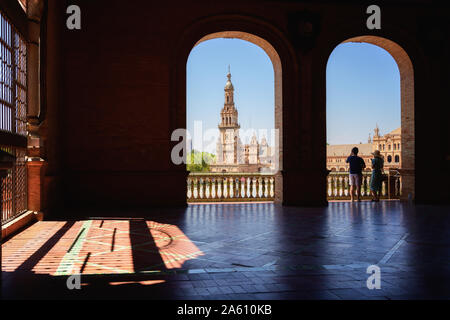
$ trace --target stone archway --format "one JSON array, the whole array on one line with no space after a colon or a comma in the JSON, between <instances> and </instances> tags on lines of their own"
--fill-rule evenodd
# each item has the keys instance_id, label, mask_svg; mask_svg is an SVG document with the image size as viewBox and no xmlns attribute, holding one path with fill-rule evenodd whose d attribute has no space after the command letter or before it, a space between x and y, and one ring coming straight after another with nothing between
<instances>
[{"instance_id":1,"label":"stone archway","mask_svg":"<svg viewBox=\"0 0 450 320\"><path fill-rule=\"evenodd\" d=\"M359 42L373 44L386 50L395 60L399 69L400 75L401 111L401 147L402 169L400 171L402 176L401 193L401 199L406 200L410 198L414 199L415 195L415 132L414 109L414 73L412 61L409 56L403 48L395 42L383 37L377 36L366 35L353 37L346 40L340 43Z\"/></svg>"},{"instance_id":2,"label":"stone archway","mask_svg":"<svg viewBox=\"0 0 450 320\"><path fill-rule=\"evenodd\" d=\"M203 42L206 41L219 38L238 39L250 42L260 47L267 55L271 61L274 71L274 96L275 128L278 133L275 149L278 150L278 169L275 175L275 203L282 203L282 192L283 182L281 173L283 160L282 144L283 142L282 128L283 118L282 83L282 65L280 57L274 47L266 40L250 33L238 31L223 31L209 34L203 37L195 43L194 47Z\"/></svg>"}]
</instances>

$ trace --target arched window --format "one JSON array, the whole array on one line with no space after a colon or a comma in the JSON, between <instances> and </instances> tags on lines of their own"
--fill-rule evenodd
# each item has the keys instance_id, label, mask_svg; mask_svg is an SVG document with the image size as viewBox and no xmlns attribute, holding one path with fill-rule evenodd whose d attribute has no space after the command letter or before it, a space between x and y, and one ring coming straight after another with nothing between
<instances>
[{"instance_id":1,"label":"arched window","mask_svg":"<svg viewBox=\"0 0 450 320\"><path fill-rule=\"evenodd\" d=\"M395 159L394 157L396 163L400 162L399 161L399 155L395 155Z\"/></svg>"},{"instance_id":2,"label":"arched window","mask_svg":"<svg viewBox=\"0 0 450 320\"><path fill-rule=\"evenodd\" d=\"M392 161L392 157L390 154L387 158L388 163L391 163Z\"/></svg>"}]
</instances>

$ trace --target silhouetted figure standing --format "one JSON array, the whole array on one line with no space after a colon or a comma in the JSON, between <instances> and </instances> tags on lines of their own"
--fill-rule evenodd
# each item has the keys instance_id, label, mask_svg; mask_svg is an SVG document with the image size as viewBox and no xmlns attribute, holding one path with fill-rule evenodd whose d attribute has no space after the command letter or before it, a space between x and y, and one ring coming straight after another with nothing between
<instances>
[{"instance_id":1,"label":"silhouetted figure standing","mask_svg":"<svg viewBox=\"0 0 450 320\"><path fill-rule=\"evenodd\" d=\"M384 161L381 155L379 150L375 150L372 154L374 157L372 160L372 172L370 184L370 188L372 196L372 201L374 201L378 202L380 198L380 194L382 186Z\"/></svg>"},{"instance_id":2,"label":"silhouetted figure standing","mask_svg":"<svg viewBox=\"0 0 450 320\"><path fill-rule=\"evenodd\" d=\"M361 188L362 176L362 171L366 166L363 159L358 156L359 149L355 146L351 151L351 155L347 158L346 163L349 163L349 179L350 189L351 201L354 202L354 198L355 186L356 188L357 200L360 201Z\"/></svg>"}]
</instances>

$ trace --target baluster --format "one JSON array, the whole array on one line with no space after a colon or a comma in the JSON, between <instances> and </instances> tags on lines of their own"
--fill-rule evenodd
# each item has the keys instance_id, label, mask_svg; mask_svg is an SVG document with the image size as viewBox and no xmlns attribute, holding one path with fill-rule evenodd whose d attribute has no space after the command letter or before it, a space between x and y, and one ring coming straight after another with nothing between
<instances>
[{"instance_id":1,"label":"baluster","mask_svg":"<svg viewBox=\"0 0 450 320\"><path fill-rule=\"evenodd\" d=\"M228 183L227 178L224 178L223 181L223 198L228 198Z\"/></svg>"},{"instance_id":2,"label":"baluster","mask_svg":"<svg viewBox=\"0 0 450 320\"><path fill-rule=\"evenodd\" d=\"M235 190L235 196L236 198L240 198L241 196L241 185L239 177L235 177L235 187L236 185Z\"/></svg>"},{"instance_id":3,"label":"baluster","mask_svg":"<svg viewBox=\"0 0 450 320\"><path fill-rule=\"evenodd\" d=\"M234 197L234 182L232 178L229 178L229 197L232 198Z\"/></svg>"},{"instance_id":4,"label":"baluster","mask_svg":"<svg viewBox=\"0 0 450 320\"><path fill-rule=\"evenodd\" d=\"M263 196L263 183L262 185L263 178L261 177L259 177L258 182L258 198L262 198Z\"/></svg>"},{"instance_id":5,"label":"baluster","mask_svg":"<svg viewBox=\"0 0 450 320\"><path fill-rule=\"evenodd\" d=\"M223 194L222 189L222 179L218 178L217 181L217 199L221 199Z\"/></svg>"},{"instance_id":6,"label":"baluster","mask_svg":"<svg viewBox=\"0 0 450 320\"><path fill-rule=\"evenodd\" d=\"M332 192L331 183L331 175L332 174L328 175L327 180L327 191L328 197L332 198L331 197Z\"/></svg>"},{"instance_id":7,"label":"baluster","mask_svg":"<svg viewBox=\"0 0 450 320\"><path fill-rule=\"evenodd\" d=\"M241 198L246 198L246 180L243 176L241 179Z\"/></svg>"},{"instance_id":8,"label":"baluster","mask_svg":"<svg viewBox=\"0 0 450 320\"><path fill-rule=\"evenodd\" d=\"M264 198L268 198L269 191L268 184L268 179L267 176L264 180Z\"/></svg>"},{"instance_id":9,"label":"baluster","mask_svg":"<svg viewBox=\"0 0 450 320\"><path fill-rule=\"evenodd\" d=\"M364 174L361 178L361 182L360 193L363 198L364 196L365 192L364 194L365 186L364 188L365 184L365 179ZM356 195L356 190L355 193Z\"/></svg>"},{"instance_id":10,"label":"baluster","mask_svg":"<svg viewBox=\"0 0 450 320\"><path fill-rule=\"evenodd\" d=\"M365 196L370 196L370 180L371 176L370 175L366 175L365 178Z\"/></svg>"},{"instance_id":11,"label":"baluster","mask_svg":"<svg viewBox=\"0 0 450 320\"><path fill-rule=\"evenodd\" d=\"M349 186L349 181L348 181L349 179L348 174L344 176L345 183L344 196L348 197L349 195L350 197Z\"/></svg>"},{"instance_id":12,"label":"baluster","mask_svg":"<svg viewBox=\"0 0 450 320\"><path fill-rule=\"evenodd\" d=\"M339 175L338 178L338 193L339 197L342 197L343 195L343 190L342 175Z\"/></svg>"},{"instance_id":13,"label":"baluster","mask_svg":"<svg viewBox=\"0 0 450 320\"><path fill-rule=\"evenodd\" d=\"M333 197L336 197L336 177L334 174L332 183L333 185Z\"/></svg>"},{"instance_id":14,"label":"baluster","mask_svg":"<svg viewBox=\"0 0 450 320\"><path fill-rule=\"evenodd\" d=\"M199 198L198 197L198 179L196 178L194 178L193 183L193 194L195 199Z\"/></svg>"},{"instance_id":15,"label":"baluster","mask_svg":"<svg viewBox=\"0 0 450 320\"><path fill-rule=\"evenodd\" d=\"M341 176L342 184L342 188L341 197L345 198L346 197L347 189L347 179L348 175L343 175Z\"/></svg>"},{"instance_id":16,"label":"baluster","mask_svg":"<svg viewBox=\"0 0 450 320\"><path fill-rule=\"evenodd\" d=\"M251 190L250 192L251 185L251 181L249 177L246 180L247 185L246 196L248 198L252 197L251 196Z\"/></svg>"},{"instance_id":17,"label":"baluster","mask_svg":"<svg viewBox=\"0 0 450 320\"><path fill-rule=\"evenodd\" d=\"M275 194L274 195L275 185L275 180L274 178L270 178L270 197L273 198Z\"/></svg>"},{"instance_id":18,"label":"baluster","mask_svg":"<svg viewBox=\"0 0 450 320\"><path fill-rule=\"evenodd\" d=\"M335 196L338 197L339 197L339 175L340 174L336 175L335 180Z\"/></svg>"},{"instance_id":19,"label":"baluster","mask_svg":"<svg viewBox=\"0 0 450 320\"><path fill-rule=\"evenodd\" d=\"M255 198L257 197L257 181L256 177L253 177L252 182L252 197Z\"/></svg>"},{"instance_id":20,"label":"baluster","mask_svg":"<svg viewBox=\"0 0 450 320\"><path fill-rule=\"evenodd\" d=\"M199 199L203 199L204 197L204 189L203 191L204 179L202 178L200 178L199 183Z\"/></svg>"},{"instance_id":21,"label":"baluster","mask_svg":"<svg viewBox=\"0 0 450 320\"><path fill-rule=\"evenodd\" d=\"M366 176L362 175L361 180L361 184L360 191L361 197L364 197L365 193L365 181L366 183L365 177Z\"/></svg>"},{"instance_id":22,"label":"baluster","mask_svg":"<svg viewBox=\"0 0 450 320\"><path fill-rule=\"evenodd\" d=\"M335 196L338 197L339 197L339 175L336 175L335 180Z\"/></svg>"},{"instance_id":23,"label":"baluster","mask_svg":"<svg viewBox=\"0 0 450 320\"><path fill-rule=\"evenodd\" d=\"M216 179L214 178L212 179L211 188L211 198L214 199L216 198Z\"/></svg>"},{"instance_id":24,"label":"baluster","mask_svg":"<svg viewBox=\"0 0 450 320\"><path fill-rule=\"evenodd\" d=\"M192 179L193 178L189 177L187 179L187 198L188 200L191 199L192 194L191 187Z\"/></svg>"},{"instance_id":25,"label":"baluster","mask_svg":"<svg viewBox=\"0 0 450 320\"><path fill-rule=\"evenodd\" d=\"M205 188L205 196L208 200L210 197L210 179L208 178L206 179Z\"/></svg>"}]
</instances>

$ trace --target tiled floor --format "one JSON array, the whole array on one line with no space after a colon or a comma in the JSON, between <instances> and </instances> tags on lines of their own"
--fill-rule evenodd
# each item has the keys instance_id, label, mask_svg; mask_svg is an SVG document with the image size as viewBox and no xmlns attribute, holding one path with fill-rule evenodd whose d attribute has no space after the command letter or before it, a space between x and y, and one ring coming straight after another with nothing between
<instances>
[{"instance_id":1,"label":"tiled floor","mask_svg":"<svg viewBox=\"0 0 450 320\"><path fill-rule=\"evenodd\" d=\"M132 298L155 299L413 299L450 298L450 206L416 206L393 201L377 203L367 202L358 203L340 202L330 203L327 208L307 208L283 207L272 204L221 204L191 205L186 209L150 211L146 219L132 218L88 218L76 221L48 221L38 222L2 245L2 298ZM381 289L368 290L366 283L368 265L378 265L381 271ZM81 274L81 290L69 290L65 283L71 274Z\"/></svg>"}]
</instances>

